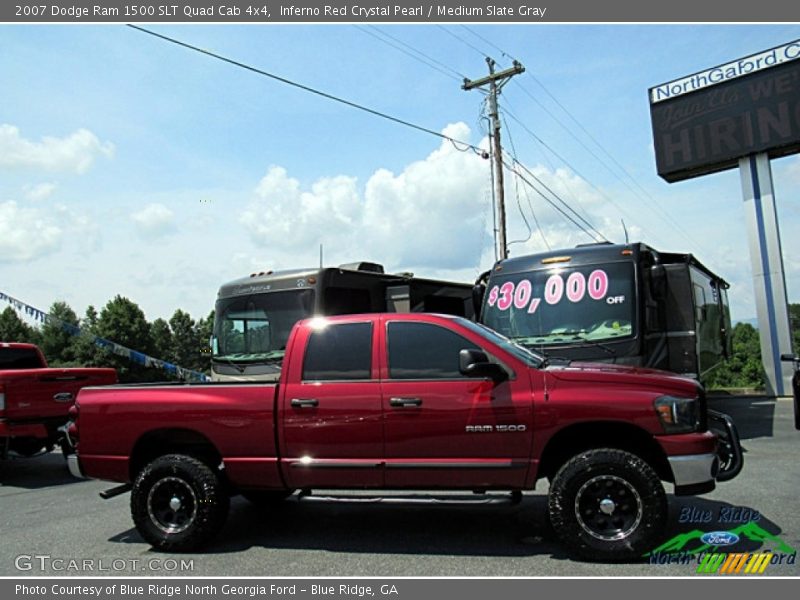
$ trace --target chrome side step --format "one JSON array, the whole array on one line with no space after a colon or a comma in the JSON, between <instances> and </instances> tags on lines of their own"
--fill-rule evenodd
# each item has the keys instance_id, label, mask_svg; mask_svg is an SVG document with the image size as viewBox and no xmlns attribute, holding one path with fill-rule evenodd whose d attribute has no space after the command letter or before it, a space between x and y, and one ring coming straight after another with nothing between
<instances>
[{"instance_id":1,"label":"chrome side step","mask_svg":"<svg viewBox=\"0 0 800 600\"><path fill-rule=\"evenodd\" d=\"M515 490L505 495L490 495L482 494L471 497L463 495L456 496L414 495L366 496L336 494L314 495L311 490L302 490L297 496L297 501L308 502L332 502L360 504L380 503L393 504L418 504L429 505L433 504L448 505L512 505L520 503L522 499L522 491Z\"/></svg>"}]
</instances>

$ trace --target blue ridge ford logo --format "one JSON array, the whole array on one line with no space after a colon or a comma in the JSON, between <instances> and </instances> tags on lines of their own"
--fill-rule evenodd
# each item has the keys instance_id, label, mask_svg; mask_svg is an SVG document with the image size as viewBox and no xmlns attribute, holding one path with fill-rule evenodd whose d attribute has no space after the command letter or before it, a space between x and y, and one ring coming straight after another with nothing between
<instances>
[{"instance_id":1,"label":"blue ridge ford logo","mask_svg":"<svg viewBox=\"0 0 800 600\"><path fill-rule=\"evenodd\" d=\"M706 533L700 538L703 543L713 546L727 546L735 544L740 540L739 536L734 533L726 531L715 531Z\"/></svg>"}]
</instances>

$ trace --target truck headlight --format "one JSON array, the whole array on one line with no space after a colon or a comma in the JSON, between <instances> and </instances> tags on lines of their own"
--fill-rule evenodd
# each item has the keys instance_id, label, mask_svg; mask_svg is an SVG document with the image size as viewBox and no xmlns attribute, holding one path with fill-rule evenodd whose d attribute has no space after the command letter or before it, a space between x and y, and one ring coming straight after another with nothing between
<instances>
[{"instance_id":1,"label":"truck headlight","mask_svg":"<svg viewBox=\"0 0 800 600\"><path fill-rule=\"evenodd\" d=\"M671 434L692 432L698 430L700 423L698 398L693 398L677 397L665 395L657 398L654 403L654 407L665 432Z\"/></svg>"}]
</instances>

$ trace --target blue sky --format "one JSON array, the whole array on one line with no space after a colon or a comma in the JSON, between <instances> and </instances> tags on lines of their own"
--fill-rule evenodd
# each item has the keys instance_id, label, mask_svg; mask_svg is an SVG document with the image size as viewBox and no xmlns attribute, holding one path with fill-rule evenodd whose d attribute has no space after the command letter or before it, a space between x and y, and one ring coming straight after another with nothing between
<instances>
[{"instance_id":1,"label":"blue sky","mask_svg":"<svg viewBox=\"0 0 800 600\"><path fill-rule=\"evenodd\" d=\"M89 303L99 308L118 293L137 301L151 320L184 308L196 318L209 313L219 284L254 271L316 265L321 242L328 265L363 259L384 263L389 269L469 281L493 262L488 161L434 137L329 101L119 25L5 26L0 34L0 291L41 308L64 299L81 315ZM622 218L632 236L667 251L690 251L732 283L730 295L735 320L753 317L755 312L739 176L736 170L670 185L656 176L647 94L648 87L799 38L797 26L646 25L398 26L154 26L150 29L476 145L485 145L481 93L461 90L461 78L486 75L485 53L507 68L513 55L528 69L503 89L504 145L613 241L623 241ZM554 247L590 241L539 199L507 177L509 237L513 256ZM790 300L800 302L800 207L800 157L772 161ZM517 208L519 201L532 225L530 205L541 228L530 236ZM613 161L583 133L582 126L613 156ZM406 52L417 49L436 69Z\"/></svg>"}]
</instances>

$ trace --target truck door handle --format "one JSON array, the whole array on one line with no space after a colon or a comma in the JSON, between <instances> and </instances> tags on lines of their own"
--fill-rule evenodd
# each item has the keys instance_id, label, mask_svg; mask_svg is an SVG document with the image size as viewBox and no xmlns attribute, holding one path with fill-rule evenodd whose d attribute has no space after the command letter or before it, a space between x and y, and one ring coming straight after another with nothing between
<instances>
[{"instance_id":1,"label":"truck door handle","mask_svg":"<svg viewBox=\"0 0 800 600\"><path fill-rule=\"evenodd\" d=\"M389 402L391 407L398 408L418 407L422 405L422 399L418 398L406 397L392 397Z\"/></svg>"},{"instance_id":2,"label":"truck door handle","mask_svg":"<svg viewBox=\"0 0 800 600\"><path fill-rule=\"evenodd\" d=\"M63 402L61 403L71 402L74 398L73 394L68 392L58 393L54 394L53 399L56 402Z\"/></svg>"},{"instance_id":3,"label":"truck door handle","mask_svg":"<svg viewBox=\"0 0 800 600\"><path fill-rule=\"evenodd\" d=\"M310 408L317 407L320 402L316 399L291 399L291 406L297 408Z\"/></svg>"}]
</instances>

